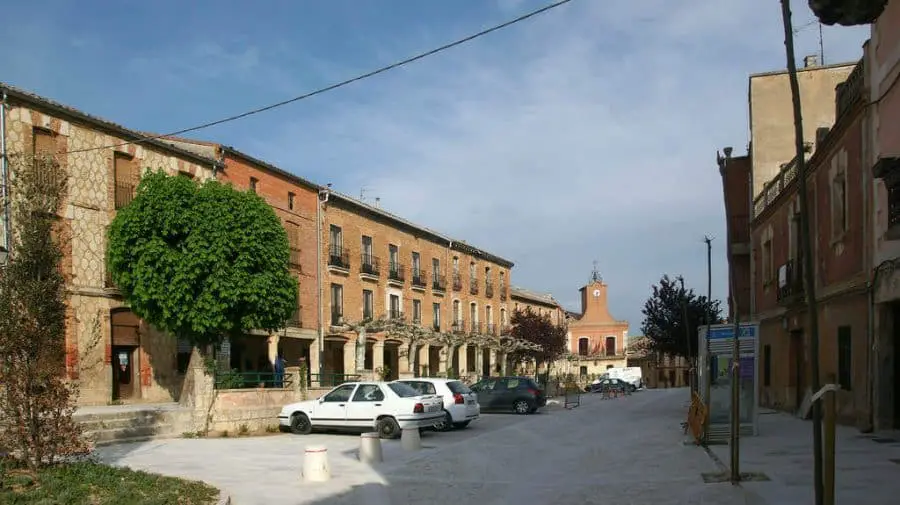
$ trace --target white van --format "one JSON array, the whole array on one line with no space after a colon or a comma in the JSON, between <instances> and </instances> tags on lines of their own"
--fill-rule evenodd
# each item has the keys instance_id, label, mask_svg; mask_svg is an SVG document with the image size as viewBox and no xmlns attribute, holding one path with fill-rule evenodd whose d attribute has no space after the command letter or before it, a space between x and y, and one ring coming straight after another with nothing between
<instances>
[{"instance_id":1,"label":"white van","mask_svg":"<svg viewBox=\"0 0 900 505\"><path fill-rule=\"evenodd\" d=\"M617 378L632 384L637 388L641 388L643 384L642 376L643 377L642 371L640 367L620 367L616 368L611 368L606 370L606 374L611 378Z\"/></svg>"}]
</instances>

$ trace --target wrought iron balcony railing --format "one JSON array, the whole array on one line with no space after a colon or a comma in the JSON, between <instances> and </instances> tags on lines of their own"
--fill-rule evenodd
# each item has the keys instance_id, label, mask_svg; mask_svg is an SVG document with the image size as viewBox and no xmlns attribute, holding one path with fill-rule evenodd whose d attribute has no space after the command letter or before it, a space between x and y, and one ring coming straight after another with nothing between
<instances>
[{"instance_id":1,"label":"wrought iron balcony railing","mask_svg":"<svg viewBox=\"0 0 900 505\"><path fill-rule=\"evenodd\" d=\"M332 245L329 251L328 265L334 267L345 269L349 269L350 267L349 253L340 246Z\"/></svg>"},{"instance_id":2,"label":"wrought iron balcony railing","mask_svg":"<svg viewBox=\"0 0 900 505\"><path fill-rule=\"evenodd\" d=\"M398 263L390 263L389 267L389 271L388 278L393 281L401 282L405 282L405 268L402 264Z\"/></svg>"},{"instance_id":3,"label":"wrought iron balcony railing","mask_svg":"<svg viewBox=\"0 0 900 505\"><path fill-rule=\"evenodd\" d=\"M459 320L454 320L451 326L452 331L457 333L461 333L465 331L465 321L461 319L457 319Z\"/></svg>"},{"instance_id":4,"label":"wrought iron balcony railing","mask_svg":"<svg viewBox=\"0 0 900 505\"><path fill-rule=\"evenodd\" d=\"M799 301L804 293L803 278L801 264L798 260L789 260L778 269L778 280L777 299L779 302L788 303Z\"/></svg>"},{"instance_id":5,"label":"wrought iron balcony railing","mask_svg":"<svg viewBox=\"0 0 900 505\"><path fill-rule=\"evenodd\" d=\"M360 269L360 273L375 276L380 275L380 259L369 253L362 253L361 256Z\"/></svg>"},{"instance_id":6,"label":"wrought iron balcony railing","mask_svg":"<svg viewBox=\"0 0 900 505\"><path fill-rule=\"evenodd\" d=\"M413 269L412 274L412 278L411 282L413 286L418 287L424 288L427 284L427 275L425 271L421 269Z\"/></svg>"},{"instance_id":7,"label":"wrought iron balcony railing","mask_svg":"<svg viewBox=\"0 0 900 505\"><path fill-rule=\"evenodd\" d=\"M393 320L402 320L403 318L403 312L399 309L390 309L389 314L389 318Z\"/></svg>"},{"instance_id":8,"label":"wrought iron balcony railing","mask_svg":"<svg viewBox=\"0 0 900 505\"><path fill-rule=\"evenodd\" d=\"M477 295L479 292L479 288L477 278L470 278L469 287L469 293L473 295Z\"/></svg>"},{"instance_id":9,"label":"wrought iron balcony railing","mask_svg":"<svg viewBox=\"0 0 900 505\"><path fill-rule=\"evenodd\" d=\"M446 280L445 276L432 273L432 288L434 291L438 291L442 292L446 291Z\"/></svg>"},{"instance_id":10,"label":"wrought iron balcony railing","mask_svg":"<svg viewBox=\"0 0 900 505\"><path fill-rule=\"evenodd\" d=\"M494 294L494 290L492 281L488 280L486 280L485 285L485 296L488 298L492 298Z\"/></svg>"},{"instance_id":11,"label":"wrought iron balcony railing","mask_svg":"<svg viewBox=\"0 0 900 505\"><path fill-rule=\"evenodd\" d=\"M453 290L456 291L461 291L462 289L462 284L461 275L458 273L454 273L452 276Z\"/></svg>"}]
</instances>

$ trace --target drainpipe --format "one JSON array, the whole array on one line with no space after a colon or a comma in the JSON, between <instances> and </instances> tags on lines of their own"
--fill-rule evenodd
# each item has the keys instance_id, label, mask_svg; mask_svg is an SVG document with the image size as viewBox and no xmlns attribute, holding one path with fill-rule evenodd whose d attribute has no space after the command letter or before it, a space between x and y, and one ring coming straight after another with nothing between
<instances>
[{"instance_id":1,"label":"drainpipe","mask_svg":"<svg viewBox=\"0 0 900 505\"><path fill-rule=\"evenodd\" d=\"M323 242L322 238L323 230L323 206L328 200L331 185L328 183L328 187L319 191L317 195L317 210L316 227L317 249L317 266L316 270L317 284L317 296L318 320L317 336L318 344L318 373L320 385L323 377L324 369L324 312L323 289L323 278L322 274L323 260Z\"/></svg>"},{"instance_id":2,"label":"drainpipe","mask_svg":"<svg viewBox=\"0 0 900 505\"><path fill-rule=\"evenodd\" d=\"M2 101L0 101L0 189L2 189L1 197L3 202L3 210L4 230L3 245L8 255L12 252L12 243L9 192L9 175L7 149L6 124L7 96L5 89L2 93Z\"/></svg>"}]
</instances>

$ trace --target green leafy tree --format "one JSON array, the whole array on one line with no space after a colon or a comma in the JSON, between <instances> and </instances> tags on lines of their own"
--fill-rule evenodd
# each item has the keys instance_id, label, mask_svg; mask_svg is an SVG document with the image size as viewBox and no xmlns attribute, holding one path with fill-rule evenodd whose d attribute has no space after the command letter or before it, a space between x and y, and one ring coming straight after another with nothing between
<instances>
[{"instance_id":1,"label":"green leafy tree","mask_svg":"<svg viewBox=\"0 0 900 505\"><path fill-rule=\"evenodd\" d=\"M118 212L108 231L108 264L113 280L134 313L157 328L202 347L253 329L273 331L283 327L295 309L298 295L297 281L288 272L289 250L287 235L279 219L263 199L251 192L243 192L214 180L200 184L188 178L168 175L161 171L148 171L142 178L133 201Z\"/></svg>"},{"instance_id":2,"label":"green leafy tree","mask_svg":"<svg viewBox=\"0 0 900 505\"><path fill-rule=\"evenodd\" d=\"M698 354L698 330L711 317L711 324L718 324L722 322L720 301L710 301L704 296L697 296L693 290L681 287L678 279L664 275L658 285L652 286L652 294L645 303L642 312L644 316L642 331L645 337L640 343L640 351L659 352L663 354L688 358L695 358ZM687 317L688 331L686 335L684 311L685 303L687 307Z\"/></svg>"},{"instance_id":3,"label":"green leafy tree","mask_svg":"<svg viewBox=\"0 0 900 505\"><path fill-rule=\"evenodd\" d=\"M13 233L12 254L6 264L0 264L0 390L0 451L7 452L29 468L50 464L65 457L86 452L88 448L80 427L72 418L78 393L77 382L66 380L66 371L74 375L78 370L77 351L67 355L65 332L65 281L60 271L61 243L66 238L58 212L66 191L67 174L51 157L10 156L10 164L14 176L11 194ZM2 463L0 473L8 465Z\"/></svg>"}]
</instances>

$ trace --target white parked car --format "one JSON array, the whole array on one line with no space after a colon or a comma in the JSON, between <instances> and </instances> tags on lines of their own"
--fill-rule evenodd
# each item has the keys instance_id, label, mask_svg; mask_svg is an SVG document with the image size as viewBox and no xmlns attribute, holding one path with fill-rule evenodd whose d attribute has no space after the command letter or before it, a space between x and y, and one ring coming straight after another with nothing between
<instances>
[{"instance_id":1,"label":"white parked car","mask_svg":"<svg viewBox=\"0 0 900 505\"><path fill-rule=\"evenodd\" d=\"M465 428L473 421L479 418L481 410L476 394L462 382L454 379L436 378L417 378L394 381L409 385L421 394L438 395L443 398L443 410L444 416L442 420L433 426L438 430L445 431L454 428Z\"/></svg>"},{"instance_id":2,"label":"white parked car","mask_svg":"<svg viewBox=\"0 0 900 505\"><path fill-rule=\"evenodd\" d=\"M298 434L308 434L315 428L358 429L365 431L375 430L384 438L398 438L404 428L428 428L441 421L444 415L442 398L435 395L423 395L409 386L402 383L367 381L345 383L333 389L318 399L298 402L284 406L278 416L280 429Z\"/></svg>"}]
</instances>

